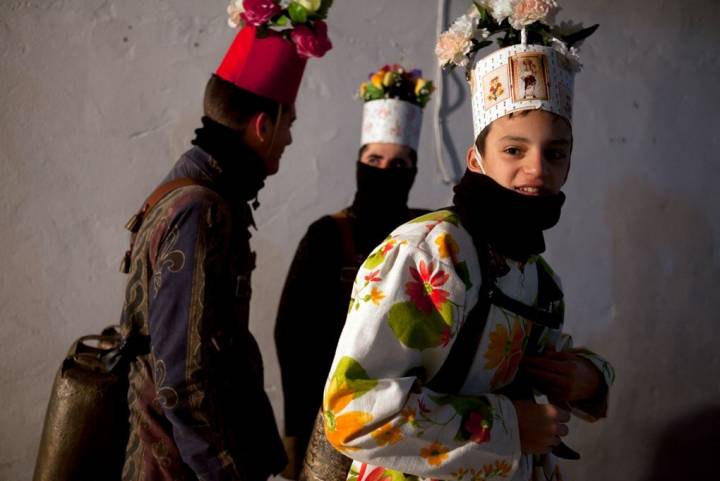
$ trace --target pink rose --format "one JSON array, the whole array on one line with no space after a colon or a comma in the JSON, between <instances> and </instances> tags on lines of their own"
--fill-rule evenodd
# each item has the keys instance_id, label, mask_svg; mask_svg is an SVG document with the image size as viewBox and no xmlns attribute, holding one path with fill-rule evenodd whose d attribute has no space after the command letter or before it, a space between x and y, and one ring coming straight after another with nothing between
<instances>
[{"instance_id":1,"label":"pink rose","mask_svg":"<svg viewBox=\"0 0 720 481\"><path fill-rule=\"evenodd\" d=\"M306 58L313 57L321 57L332 48L332 44L328 36L326 23L317 19L314 23L314 29L306 25L299 25L294 28L291 34L292 41L296 44L298 54L302 57Z\"/></svg>"},{"instance_id":2,"label":"pink rose","mask_svg":"<svg viewBox=\"0 0 720 481\"><path fill-rule=\"evenodd\" d=\"M244 12L241 13L240 16L245 24L257 27L265 24L274 16L281 12L282 8L273 0L244 0L243 3Z\"/></svg>"}]
</instances>

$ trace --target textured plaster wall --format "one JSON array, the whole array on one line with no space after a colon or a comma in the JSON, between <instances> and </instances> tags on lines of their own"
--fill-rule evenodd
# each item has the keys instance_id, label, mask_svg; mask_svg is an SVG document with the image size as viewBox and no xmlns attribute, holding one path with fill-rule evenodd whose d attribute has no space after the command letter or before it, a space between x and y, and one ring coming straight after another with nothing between
<instances>
[{"instance_id":1,"label":"textured plaster wall","mask_svg":"<svg viewBox=\"0 0 720 481\"><path fill-rule=\"evenodd\" d=\"M569 480L662 480L672 469L684 467L684 474L671 479L710 479L689 473L714 459L697 451L720 446L714 427L720 422L720 355L717 348L720 305L720 186L718 93L720 73L720 4L715 0L565 0L562 17L603 26L584 48L586 68L577 81L574 160L562 222L548 235L548 257L563 277L568 301L568 330L613 361L618 371L609 420L595 425L573 423L570 444L583 453L584 461L565 464ZM0 10L0 222L0 480L30 479L51 379L71 340L116 321L121 307L124 278L116 269L128 239L122 225L187 145L199 121L203 86L234 34L225 25L224 0L3 0ZM335 48L325 59L310 62L299 102L294 145L287 151L280 173L269 181L262 194L254 245L259 255L252 309L252 327L263 349L267 368L266 385L278 414L282 403L272 332L280 288L297 242L311 220L349 204L354 186L354 157L358 146L361 105L352 98L357 84L375 67L390 60L414 64L428 72L434 70L435 0L337 0L329 21ZM459 159L470 140L469 107L458 76L449 76L445 125L449 171L460 173ZM438 207L449 204L450 192L436 169L429 105L420 153L420 174L410 200L417 206ZM465 9L466 0L448 0L451 19Z\"/></svg>"}]
</instances>

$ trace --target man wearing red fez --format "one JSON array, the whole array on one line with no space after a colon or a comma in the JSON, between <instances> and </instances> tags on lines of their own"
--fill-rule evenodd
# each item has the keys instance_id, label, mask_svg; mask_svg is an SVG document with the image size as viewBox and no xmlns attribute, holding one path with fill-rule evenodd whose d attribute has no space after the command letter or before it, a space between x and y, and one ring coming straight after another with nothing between
<instances>
[{"instance_id":1,"label":"man wearing red fez","mask_svg":"<svg viewBox=\"0 0 720 481\"><path fill-rule=\"evenodd\" d=\"M290 130L295 117L294 105L307 58L323 56L331 47L324 22L331 0L298 0L287 3L276 0L234 0L229 8L230 24L241 28L216 73L210 79L206 87L203 120L190 149L182 155L154 195L160 200L127 227L133 231L133 247L126 257L125 270L130 273L122 319L123 335L146 340L149 347L132 360L129 379L130 432L122 481L231 481L262 481L284 469L286 458L264 385L262 361L258 346L248 328L251 289L250 278L256 259L250 247L252 208L267 176L277 173L282 152L292 141Z\"/></svg>"}]
</instances>

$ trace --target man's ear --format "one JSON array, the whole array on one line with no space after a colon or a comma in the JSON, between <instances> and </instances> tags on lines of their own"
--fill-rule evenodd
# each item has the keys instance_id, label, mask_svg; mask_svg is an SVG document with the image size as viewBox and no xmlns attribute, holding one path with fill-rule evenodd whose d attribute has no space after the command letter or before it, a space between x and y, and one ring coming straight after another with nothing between
<instances>
[{"instance_id":1,"label":"man's ear","mask_svg":"<svg viewBox=\"0 0 720 481\"><path fill-rule=\"evenodd\" d=\"M264 112L258 112L253 116L248 124L248 134L259 144L264 144L269 141L272 130L269 124L270 120L268 114Z\"/></svg>"},{"instance_id":2,"label":"man's ear","mask_svg":"<svg viewBox=\"0 0 720 481\"><path fill-rule=\"evenodd\" d=\"M483 172L480 166L481 159L477 159L474 146L470 146L467 151L466 156L466 163L469 170L473 172L482 174Z\"/></svg>"}]
</instances>

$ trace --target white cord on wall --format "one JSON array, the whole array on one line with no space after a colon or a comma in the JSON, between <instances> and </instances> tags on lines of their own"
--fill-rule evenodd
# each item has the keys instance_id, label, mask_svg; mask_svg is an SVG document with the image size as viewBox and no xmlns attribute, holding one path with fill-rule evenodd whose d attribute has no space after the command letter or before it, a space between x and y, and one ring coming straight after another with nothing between
<instances>
[{"instance_id":1,"label":"white cord on wall","mask_svg":"<svg viewBox=\"0 0 720 481\"><path fill-rule=\"evenodd\" d=\"M444 104L444 79L442 67L437 61L436 78L437 89L434 114L434 130L436 157L437 163L442 176L442 181L446 184L450 185L454 184L454 180L449 174L446 167L444 159L444 141L443 128L444 120L441 116ZM444 32L447 17L447 0L438 0L436 31L436 39Z\"/></svg>"}]
</instances>

